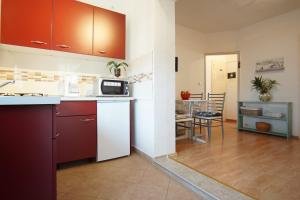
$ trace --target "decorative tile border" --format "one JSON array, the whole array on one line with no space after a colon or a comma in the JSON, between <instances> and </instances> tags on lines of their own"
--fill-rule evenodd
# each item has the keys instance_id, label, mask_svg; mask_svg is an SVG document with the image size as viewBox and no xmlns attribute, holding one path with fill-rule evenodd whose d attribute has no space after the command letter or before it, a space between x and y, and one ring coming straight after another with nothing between
<instances>
[{"instance_id":1,"label":"decorative tile border","mask_svg":"<svg viewBox=\"0 0 300 200\"><path fill-rule=\"evenodd\" d=\"M140 83L144 81L152 80L153 78L153 74L152 72L150 73L143 73L131 76L128 77L129 83L131 84Z\"/></svg>"},{"instance_id":2,"label":"decorative tile border","mask_svg":"<svg viewBox=\"0 0 300 200\"><path fill-rule=\"evenodd\" d=\"M75 73L69 72L49 71L37 70L23 69L19 68L15 70L14 68L8 68L0 67L0 80L18 80L25 81L46 82L55 82L62 81L68 76L77 76L78 78L78 82L81 83L86 83L90 84L94 83L97 78L101 75L91 74ZM153 80L153 73L151 72L149 73L142 73L130 76L128 78L130 84L140 83L146 81Z\"/></svg>"},{"instance_id":3,"label":"decorative tile border","mask_svg":"<svg viewBox=\"0 0 300 200\"><path fill-rule=\"evenodd\" d=\"M72 75L78 76L78 79L79 83L88 83L92 84L99 76L98 75L86 74L75 73L67 72L59 72L45 71L39 70L41 71L35 70L19 69L19 67L16 71L14 68L6 68L0 67L0 80L18 80L25 81L46 82L54 82L63 81L66 76L74 76Z\"/></svg>"}]
</instances>

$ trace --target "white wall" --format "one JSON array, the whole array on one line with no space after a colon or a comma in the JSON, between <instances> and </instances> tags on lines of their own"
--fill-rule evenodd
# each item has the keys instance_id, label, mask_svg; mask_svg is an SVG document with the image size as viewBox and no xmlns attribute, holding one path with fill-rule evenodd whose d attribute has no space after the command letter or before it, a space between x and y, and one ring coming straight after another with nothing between
<instances>
[{"instance_id":1,"label":"white wall","mask_svg":"<svg viewBox=\"0 0 300 200\"><path fill-rule=\"evenodd\" d=\"M255 75L262 75L266 78L276 79L281 84L273 92L274 101L289 101L293 102L293 134L300 136L300 124L298 122L300 118L299 111L299 89L298 85L299 81L299 61L298 57L299 53L298 44L298 40L300 32L300 8L298 10L270 19L246 28L240 31L240 37L239 42L241 54L241 68L240 73L241 79L240 88L240 100L257 100L257 93L249 88L251 87L250 83L251 79L253 79ZM286 69L284 71L272 72L257 74L255 72L255 63L261 60L271 58L275 58L278 57L284 57Z\"/></svg>"},{"instance_id":2,"label":"white wall","mask_svg":"<svg viewBox=\"0 0 300 200\"><path fill-rule=\"evenodd\" d=\"M206 48L205 49L205 53L222 53L233 52L237 50L238 48L238 39L237 41L238 36L238 32L232 31L225 31L227 32L222 32L207 34L205 36L205 44Z\"/></svg>"},{"instance_id":3,"label":"white wall","mask_svg":"<svg viewBox=\"0 0 300 200\"><path fill-rule=\"evenodd\" d=\"M176 55L178 58L179 71L176 74L176 95L177 99L180 99L180 91L184 91L188 90L192 93L199 93L204 92L204 59L205 45L204 47L205 40L204 35L192 29L176 24Z\"/></svg>"},{"instance_id":4,"label":"white wall","mask_svg":"<svg viewBox=\"0 0 300 200\"><path fill-rule=\"evenodd\" d=\"M175 62L175 1L171 0L157 0L155 3L155 16L154 20L155 24L154 51L154 98L155 114L154 118L155 126L155 156L167 155L170 154L175 153L175 68L174 70Z\"/></svg>"},{"instance_id":5,"label":"white wall","mask_svg":"<svg viewBox=\"0 0 300 200\"><path fill-rule=\"evenodd\" d=\"M205 52L209 53L224 52L240 51L240 59L241 63L240 76L240 83L239 96L240 100L257 100L257 93L251 90L250 82L256 75L262 75L267 78L276 79L280 84L277 89L273 91L273 101L289 101L293 102L293 134L299 136L300 136L300 125L298 122L300 119L300 109L299 104L300 96L299 92L300 88L299 82L300 76L299 67L300 69L299 54L300 16L300 8L291 12L275 17L269 19L234 32L228 32L209 34L205 36L207 39L204 44L199 44L206 46ZM284 56L286 69L284 71L276 72L271 72L259 74L255 74L255 65L257 61Z\"/></svg>"},{"instance_id":6,"label":"white wall","mask_svg":"<svg viewBox=\"0 0 300 200\"><path fill-rule=\"evenodd\" d=\"M153 58L154 39L153 30L154 26L153 13L154 1L144 0L130 0L129 3L128 13L129 13L128 19L130 24L128 25L131 31L128 34L129 42L135 44L129 47L129 62L130 68L128 72L129 76L137 76L142 73L147 74L153 73L153 67L154 63ZM152 80L146 80L134 83L131 88L133 96L136 97L134 109L135 125L134 124L135 133L133 138L132 145L149 156L154 158L154 106L153 77Z\"/></svg>"},{"instance_id":7,"label":"white wall","mask_svg":"<svg viewBox=\"0 0 300 200\"><path fill-rule=\"evenodd\" d=\"M132 86L133 94L137 99L135 105L136 122L135 127L136 134L133 143L136 148L153 157L170 154L175 152L175 77L174 65L175 49L175 4L173 0L140 0L137 2L133 0L136 4L132 4L130 15L130 19L136 22L130 24L135 24L134 31L130 31L129 41L134 41L135 45L131 52L129 61L132 67L129 72L129 76L136 75L142 73L146 74L153 73L153 80L149 81L145 80L137 83Z\"/></svg>"}]
</instances>

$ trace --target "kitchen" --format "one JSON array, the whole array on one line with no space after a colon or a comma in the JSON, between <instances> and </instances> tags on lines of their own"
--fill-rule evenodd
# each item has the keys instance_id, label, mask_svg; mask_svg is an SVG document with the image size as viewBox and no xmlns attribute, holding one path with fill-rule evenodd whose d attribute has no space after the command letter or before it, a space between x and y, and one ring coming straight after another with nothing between
<instances>
[{"instance_id":1,"label":"kitchen","mask_svg":"<svg viewBox=\"0 0 300 200\"><path fill-rule=\"evenodd\" d=\"M0 76L2 87L0 87L1 133L7 133L1 141L1 172L1 186L4 199L56 199L56 183L55 176L56 164L89 158L99 161L130 155L130 144L151 157L164 155L175 150L169 143L172 139L165 141L168 145L149 146L143 141L154 142L160 134L153 136L153 141L149 141L143 132L149 133L143 126L142 122L148 119L148 114L160 116L155 110L159 104L154 104L153 87L158 87L156 81L163 80L162 75L172 70L158 74L148 67L165 61L156 59L149 59L149 54L159 54L158 50L151 47L147 50L136 43L143 44L145 35L139 38L135 37L142 34L133 31L140 26L144 26L145 22L132 22L138 20L133 4L117 3L88 2L47 0L41 1L1 0L1 36L0 59ZM129 63L128 74L123 70L120 78L115 78L105 66L110 60L125 60ZM144 109L146 104L152 106L151 113ZM149 121L148 126L158 126L157 122ZM171 9L170 4L162 5L158 4L154 6L164 6ZM155 92L162 92L169 88L161 88ZM137 26L128 27L128 22ZM151 32L153 38L160 37ZM164 25L157 20L157 26ZM134 135L130 142L130 133ZM138 39L133 42L132 37ZM155 81L152 76L157 76ZM153 127L151 133L154 135Z\"/></svg>"}]
</instances>

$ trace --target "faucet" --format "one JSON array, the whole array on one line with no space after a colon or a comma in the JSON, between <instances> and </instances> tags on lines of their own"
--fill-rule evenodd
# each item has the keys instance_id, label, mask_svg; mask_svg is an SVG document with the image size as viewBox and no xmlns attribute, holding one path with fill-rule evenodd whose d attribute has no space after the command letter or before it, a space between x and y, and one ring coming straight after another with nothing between
<instances>
[{"instance_id":1,"label":"faucet","mask_svg":"<svg viewBox=\"0 0 300 200\"><path fill-rule=\"evenodd\" d=\"M12 80L5 82L2 84L0 84L0 88L1 88L9 84L14 84L15 82L15 80Z\"/></svg>"}]
</instances>

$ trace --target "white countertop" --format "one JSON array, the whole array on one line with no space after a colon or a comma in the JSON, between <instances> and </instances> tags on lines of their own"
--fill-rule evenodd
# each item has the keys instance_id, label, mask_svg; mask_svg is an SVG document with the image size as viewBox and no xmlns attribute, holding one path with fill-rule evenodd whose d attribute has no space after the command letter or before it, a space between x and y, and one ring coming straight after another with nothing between
<instances>
[{"instance_id":1,"label":"white countertop","mask_svg":"<svg viewBox=\"0 0 300 200\"><path fill-rule=\"evenodd\" d=\"M39 97L25 96L0 96L0 105L39 105L56 104L60 104L61 101L130 101L135 99L132 97L70 97L50 96Z\"/></svg>"},{"instance_id":2,"label":"white countertop","mask_svg":"<svg viewBox=\"0 0 300 200\"><path fill-rule=\"evenodd\" d=\"M136 99L133 97L61 97L61 101L128 101Z\"/></svg>"},{"instance_id":3,"label":"white countertop","mask_svg":"<svg viewBox=\"0 0 300 200\"><path fill-rule=\"evenodd\" d=\"M60 97L56 96L35 97L30 96L0 96L0 105L45 105L56 104L60 104Z\"/></svg>"}]
</instances>

